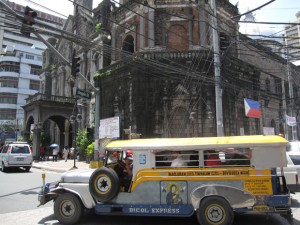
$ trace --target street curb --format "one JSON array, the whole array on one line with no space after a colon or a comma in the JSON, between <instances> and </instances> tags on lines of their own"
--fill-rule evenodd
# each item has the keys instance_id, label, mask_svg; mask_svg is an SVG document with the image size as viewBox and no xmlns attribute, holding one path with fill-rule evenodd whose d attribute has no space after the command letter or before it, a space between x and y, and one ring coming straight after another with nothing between
<instances>
[{"instance_id":1,"label":"street curb","mask_svg":"<svg viewBox=\"0 0 300 225\"><path fill-rule=\"evenodd\" d=\"M67 169L58 168L46 167L42 166L32 165L32 169L33 168L44 170L56 172L65 172L70 170L73 168Z\"/></svg>"}]
</instances>

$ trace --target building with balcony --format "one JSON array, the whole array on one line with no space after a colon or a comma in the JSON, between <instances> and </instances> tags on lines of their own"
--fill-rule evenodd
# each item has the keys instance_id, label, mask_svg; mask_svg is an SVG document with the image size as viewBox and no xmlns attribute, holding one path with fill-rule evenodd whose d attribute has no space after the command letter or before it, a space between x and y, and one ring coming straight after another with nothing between
<instances>
[{"instance_id":1,"label":"building with balcony","mask_svg":"<svg viewBox=\"0 0 300 225\"><path fill-rule=\"evenodd\" d=\"M24 120L24 111L22 107L26 104L26 99L39 91L40 87L40 74L42 73L43 53L47 46L32 33L29 38L20 33L20 29L22 22L16 19L15 15L4 9L5 4L15 11L17 13L23 14L26 6L21 5L8 1L1 1L0 6L0 27L1 25L0 34L0 118L0 140L16 140L20 131L24 128L22 127ZM40 20L59 28L62 28L65 20L56 16L39 11L37 11L38 16L35 19Z\"/></svg>"}]
</instances>

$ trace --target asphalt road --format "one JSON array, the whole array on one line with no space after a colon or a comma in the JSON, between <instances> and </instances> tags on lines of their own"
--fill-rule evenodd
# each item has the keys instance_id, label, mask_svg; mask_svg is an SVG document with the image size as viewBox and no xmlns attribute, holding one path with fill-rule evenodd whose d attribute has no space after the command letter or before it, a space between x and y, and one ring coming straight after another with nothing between
<instances>
[{"instance_id":1,"label":"asphalt road","mask_svg":"<svg viewBox=\"0 0 300 225\"><path fill-rule=\"evenodd\" d=\"M20 170L14 171L5 172L7 173L0 172L0 214L21 211L35 209L39 203L37 199L37 195L40 190L42 185L41 170L31 169L31 171L27 172ZM47 172L47 182L53 182L59 180L61 175L60 173L51 172Z\"/></svg>"}]
</instances>

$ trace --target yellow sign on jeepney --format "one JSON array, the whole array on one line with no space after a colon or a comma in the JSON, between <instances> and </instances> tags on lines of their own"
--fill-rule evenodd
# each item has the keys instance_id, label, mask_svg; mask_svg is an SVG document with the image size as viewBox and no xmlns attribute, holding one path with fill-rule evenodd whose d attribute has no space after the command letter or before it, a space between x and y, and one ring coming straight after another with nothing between
<instances>
[{"instance_id":1,"label":"yellow sign on jeepney","mask_svg":"<svg viewBox=\"0 0 300 225\"><path fill-rule=\"evenodd\" d=\"M272 193L272 185L271 178L269 177L264 177L258 178L256 177L252 179L246 179L244 182L244 189L255 195L271 195Z\"/></svg>"}]
</instances>

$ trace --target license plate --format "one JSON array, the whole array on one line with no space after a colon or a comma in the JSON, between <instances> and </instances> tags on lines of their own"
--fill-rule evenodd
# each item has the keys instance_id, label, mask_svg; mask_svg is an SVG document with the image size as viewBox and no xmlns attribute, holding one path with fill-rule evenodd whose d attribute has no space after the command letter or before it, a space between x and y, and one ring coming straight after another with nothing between
<instances>
[{"instance_id":1,"label":"license plate","mask_svg":"<svg viewBox=\"0 0 300 225\"><path fill-rule=\"evenodd\" d=\"M17 158L17 161L24 161L24 158Z\"/></svg>"},{"instance_id":2,"label":"license plate","mask_svg":"<svg viewBox=\"0 0 300 225\"><path fill-rule=\"evenodd\" d=\"M269 211L269 207L266 205L256 205L258 206L254 206L253 209L255 211L259 211L260 212L265 211Z\"/></svg>"}]
</instances>

